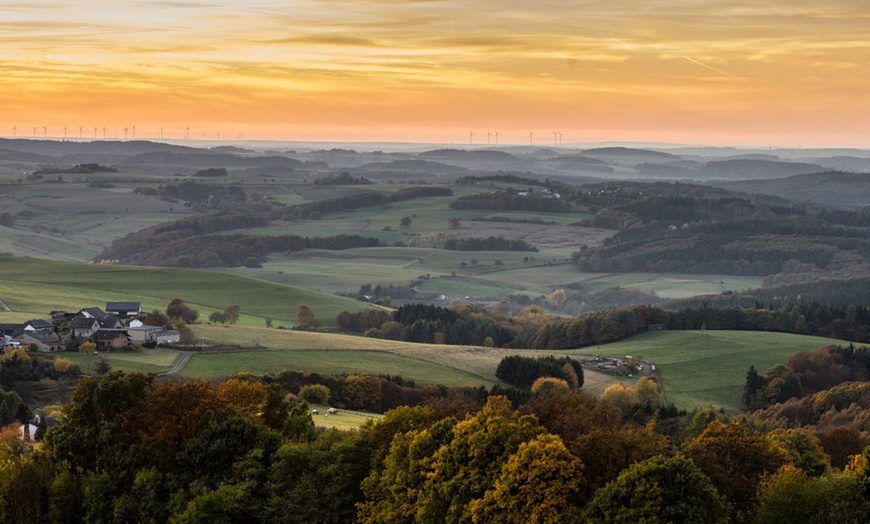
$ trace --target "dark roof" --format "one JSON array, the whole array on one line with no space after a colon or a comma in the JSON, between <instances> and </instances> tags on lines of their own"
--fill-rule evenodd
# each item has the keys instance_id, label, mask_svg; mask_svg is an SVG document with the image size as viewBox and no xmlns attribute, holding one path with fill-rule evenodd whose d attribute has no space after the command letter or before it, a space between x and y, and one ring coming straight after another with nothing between
<instances>
[{"instance_id":1,"label":"dark roof","mask_svg":"<svg viewBox=\"0 0 870 524\"><path fill-rule=\"evenodd\" d=\"M52 333L46 333L37 331L35 332L21 332L18 337L26 335L33 339L37 340L45 344L53 345L59 343L60 339L56 334Z\"/></svg>"},{"instance_id":2,"label":"dark roof","mask_svg":"<svg viewBox=\"0 0 870 524\"><path fill-rule=\"evenodd\" d=\"M141 302L107 302L105 308L107 312L118 312L123 311L127 312L131 311L135 311L137 312L141 310Z\"/></svg>"},{"instance_id":3,"label":"dark roof","mask_svg":"<svg viewBox=\"0 0 870 524\"><path fill-rule=\"evenodd\" d=\"M12 335L16 332L22 330L25 324L0 324L0 334Z\"/></svg>"},{"instance_id":4,"label":"dark roof","mask_svg":"<svg viewBox=\"0 0 870 524\"><path fill-rule=\"evenodd\" d=\"M109 313L107 313L98 307L87 307L89 308L84 308L79 311L79 315L83 315L87 316L101 320L107 317Z\"/></svg>"},{"instance_id":5,"label":"dark roof","mask_svg":"<svg viewBox=\"0 0 870 524\"><path fill-rule=\"evenodd\" d=\"M115 328L123 326L115 315L109 314L97 307L89 307L81 310L73 319L74 323L76 318L87 317L96 318L102 328Z\"/></svg>"},{"instance_id":6,"label":"dark roof","mask_svg":"<svg viewBox=\"0 0 870 524\"><path fill-rule=\"evenodd\" d=\"M113 340L117 338L122 335L128 338L130 337L126 330L109 330L105 329L96 331L92 336L93 340Z\"/></svg>"},{"instance_id":7,"label":"dark roof","mask_svg":"<svg viewBox=\"0 0 870 524\"><path fill-rule=\"evenodd\" d=\"M97 319L83 316L77 316L72 319L70 324L71 328L76 329L89 329L93 327L94 323L100 324Z\"/></svg>"},{"instance_id":8,"label":"dark roof","mask_svg":"<svg viewBox=\"0 0 870 524\"><path fill-rule=\"evenodd\" d=\"M54 327L53 324L41 319L33 319L25 323L25 325L29 325L36 329L50 329Z\"/></svg>"}]
</instances>

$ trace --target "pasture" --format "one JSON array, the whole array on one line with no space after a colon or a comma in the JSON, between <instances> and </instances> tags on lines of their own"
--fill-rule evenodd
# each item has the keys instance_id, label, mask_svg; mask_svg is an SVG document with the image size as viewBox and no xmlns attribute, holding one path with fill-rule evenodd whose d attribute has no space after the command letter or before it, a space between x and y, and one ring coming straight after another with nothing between
<instances>
[{"instance_id":1,"label":"pasture","mask_svg":"<svg viewBox=\"0 0 870 524\"><path fill-rule=\"evenodd\" d=\"M550 354L561 357L573 353L569 351L546 352L535 350L520 350L471 346L453 346L412 343L345 335L248 327L220 327L196 324L193 328L197 336L208 341L236 345L250 349L232 353L196 354L182 371L182 375L206 378L220 378L235 372L246 371L261 373L290 369L331 373L382 373L398 375L423 383L440 383L446 385L482 385L488 388L499 381L494 373L501 359L512 354L532 357ZM597 395L614 382L634 382L588 369L585 375L584 391ZM254 344L270 349L266 351L252 349Z\"/></svg>"},{"instance_id":2,"label":"pasture","mask_svg":"<svg viewBox=\"0 0 870 524\"><path fill-rule=\"evenodd\" d=\"M327 429L335 429L347 431L358 429L364 424L368 422L374 422L379 420L384 416L377 414L355 411L343 410L343 409L332 415L327 414L328 406L314 405L310 405L311 409L316 409L320 412L317 414L311 414L316 427Z\"/></svg>"},{"instance_id":3,"label":"pasture","mask_svg":"<svg viewBox=\"0 0 870 524\"><path fill-rule=\"evenodd\" d=\"M666 399L680 408L690 409L710 404L736 410L740 408L741 396L747 370L753 364L761 374L775 364L785 363L791 354L834 344L843 344L847 342L827 338L768 332L709 331L670 331L646 333L621 342L569 351L572 355L622 357L629 355L649 360L656 365Z\"/></svg>"},{"instance_id":4,"label":"pasture","mask_svg":"<svg viewBox=\"0 0 870 524\"><path fill-rule=\"evenodd\" d=\"M179 351L168 349L157 348L153 349L144 349L137 351L121 352L117 351L108 353L102 352L96 355L90 352L62 352L55 355L60 357L67 358L80 367L83 373L91 374L95 372L95 366L100 358L105 358L113 369L119 369L127 371L137 371L145 373L161 373L169 370L179 355Z\"/></svg>"},{"instance_id":5,"label":"pasture","mask_svg":"<svg viewBox=\"0 0 870 524\"><path fill-rule=\"evenodd\" d=\"M461 369L461 362L454 366L441 365L407 356L385 352L366 350L260 350L229 353L196 353L182 370L184 376L206 379L223 379L234 373L241 371L260 374L288 369L333 374L381 374L398 375L422 384L462 385L490 387L493 383Z\"/></svg>"},{"instance_id":6,"label":"pasture","mask_svg":"<svg viewBox=\"0 0 870 524\"><path fill-rule=\"evenodd\" d=\"M461 385L490 387L500 381L494 376L498 364L505 356L516 355L535 357L548 355L580 357L597 355L617 357L631 356L647 359L655 363L666 399L680 408L689 409L711 405L732 410L740 410L740 397L747 369L753 364L761 373L775 364L784 363L794 353L843 342L825 338L766 332L714 331L671 331L648 333L612 344L560 351L521 350L464 346L419 344L342 335L247 327L228 328L205 325L194 325L195 332L203 341L242 346L236 351L207 352L195 353L181 371L181 375L205 379L221 379L238 372L261 374L287 369L334 374L368 373L398 375L421 384ZM134 370L157 373L167 371L180 353L166 349L144 349L138 352L100 353L114 369ZM584 391L597 396L613 383L633 384L638 377L617 377L586 366ZM87 372L92 372L98 356L74 352L63 352L58 355L69 358Z\"/></svg>"},{"instance_id":7,"label":"pasture","mask_svg":"<svg viewBox=\"0 0 870 524\"><path fill-rule=\"evenodd\" d=\"M57 262L37 259L0 257L0 298L14 311L27 312L44 319L51 310L77 311L81 308L91 306L104 307L107 301L140 301L144 311L163 310L172 299L181 298L198 312L204 322L212 311L221 311L230 305L237 304L241 310L240 325L264 325L266 317L273 319L274 325L292 326L296 324L295 315L298 304L307 304L314 312L316 321L325 327L334 327L336 315L343 310L356 311L373 306L357 301L300 288L215 272L198 270Z\"/></svg>"}]
</instances>

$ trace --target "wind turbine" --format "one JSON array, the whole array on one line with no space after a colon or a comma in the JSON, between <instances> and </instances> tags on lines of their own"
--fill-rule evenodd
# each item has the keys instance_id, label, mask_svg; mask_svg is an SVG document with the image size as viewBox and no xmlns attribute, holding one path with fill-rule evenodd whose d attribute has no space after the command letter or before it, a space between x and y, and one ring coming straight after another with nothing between
<instances>
[{"instance_id":1,"label":"wind turbine","mask_svg":"<svg viewBox=\"0 0 870 524\"><path fill-rule=\"evenodd\" d=\"M561 147L562 143L563 132L562 134L562 132L558 132L558 143Z\"/></svg>"},{"instance_id":2,"label":"wind turbine","mask_svg":"<svg viewBox=\"0 0 870 524\"><path fill-rule=\"evenodd\" d=\"M164 137L164 129L161 125L160 131L160 135L161 141Z\"/></svg>"},{"instance_id":3,"label":"wind turbine","mask_svg":"<svg viewBox=\"0 0 870 524\"><path fill-rule=\"evenodd\" d=\"M103 140L104 139L105 141L106 137L106 128L104 124L102 127Z\"/></svg>"},{"instance_id":4,"label":"wind turbine","mask_svg":"<svg viewBox=\"0 0 870 524\"><path fill-rule=\"evenodd\" d=\"M91 126L93 127L94 135L94 139L97 139L98 126Z\"/></svg>"},{"instance_id":5,"label":"wind turbine","mask_svg":"<svg viewBox=\"0 0 870 524\"><path fill-rule=\"evenodd\" d=\"M559 132L557 131L558 132L553 132L554 140L554 146L558 145L558 138Z\"/></svg>"},{"instance_id":6,"label":"wind turbine","mask_svg":"<svg viewBox=\"0 0 870 524\"><path fill-rule=\"evenodd\" d=\"M12 129L13 129L13 137L17 137L17 125L14 125Z\"/></svg>"},{"instance_id":7,"label":"wind turbine","mask_svg":"<svg viewBox=\"0 0 870 524\"><path fill-rule=\"evenodd\" d=\"M64 133L63 137L64 141L66 140L67 136L67 128L66 123L63 128Z\"/></svg>"},{"instance_id":8,"label":"wind turbine","mask_svg":"<svg viewBox=\"0 0 870 524\"><path fill-rule=\"evenodd\" d=\"M128 136L128 127L126 126L123 127L124 135L124 139L127 140Z\"/></svg>"},{"instance_id":9,"label":"wind turbine","mask_svg":"<svg viewBox=\"0 0 870 524\"><path fill-rule=\"evenodd\" d=\"M530 145L533 145L533 139L535 135L534 134L531 130L529 131Z\"/></svg>"},{"instance_id":10,"label":"wind turbine","mask_svg":"<svg viewBox=\"0 0 870 524\"><path fill-rule=\"evenodd\" d=\"M189 136L190 128L188 124L185 128L185 131L184 138L186 141L189 140Z\"/></svg>"},{"instance_id":11,"label":"wind turbine","mask_svg":"<svg viewBox=\"0 0 870 524\"><path fill-rule=\"evenodd\" d=\"M37 126L31 126L33 130L33 137L36 137Z\"/></svg>"},{"instance_id":12,"label":"wind turbine","mask_svg":"<svg viewBox=\"0 0 870 524\"><path fill-rule=\"evenodd\" d=\"M473 131L469 131L470 143L472 146L474 143L473 141L475 133Z\"/></svg>"},{"instance_id":13,"label":"wind turbine","mask_svg":"<svg viewBox=\"0 0 870 524\"><path fill-rule=\"evenodd\" d=\"M132 127L132 137L135 141L136 135L136 127L135 122Z\"/></svg>"},{"instance_id":14,"label":"wind turbine","mask_svg":"<svg viewBox=\"0 0 870 524\"><path fill-rule=\"evenodd\" d=\"M79 126L79 136L80 140L82 138L82 134L83 126Z\"/></svg>"},{"instance_id":15,"label":"wind turbine","mask_svg":"<svg viewBox=\"0 0 870 524\"><path fill-rule=\"evenodd\" d=\"M495 139L495 143L497 146L499 142L498 141L499 134L497 130L496 130L494 134Z\"/></svg>"},{"instance_id":16,"label":"wind turbine","mask_svg":"<svg viewBox=\"0 0 870 524\"><path fill-rule=\"evenodd\" d=\"M47 137L47 126L42 126L43 128L44 133L44 137Z\"/></svg>"},{"instance_id":17,"label":"wind turbine","mask_svg":"<svg viewBox=\"0 0 870 524\"><path fill-rule=\"evenodd\" d=\"M487 142L488 146L491 142L491 139L492 135L490 129L487 129L487 135L486 133L487 140Z\"/></svg>"}]
</instances>

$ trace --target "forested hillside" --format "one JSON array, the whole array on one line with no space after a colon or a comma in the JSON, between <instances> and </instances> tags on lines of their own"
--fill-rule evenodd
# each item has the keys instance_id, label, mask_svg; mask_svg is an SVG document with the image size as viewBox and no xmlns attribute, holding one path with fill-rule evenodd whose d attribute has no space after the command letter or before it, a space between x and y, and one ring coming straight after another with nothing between
<instances>
[{"instance_id":1,"label":"forested hillside","mask_svg":"<svg viewBox=\"0 0 870 524\"><path fill-rule=\"evenodd\" d=\"M717 273L760 276L777 275L776 282L783 283L815 280L824 276L848 277L870 273L870 218L865 213L829 210L768 198L758 199L713 189L682 184L615 184L584 187L585 193L577 197L577 204L596 215L582 223L592 226L616 228L620 232L599 246L584 246L572 256L578 268L584 271Z\"/></svg>"}]
</instances>

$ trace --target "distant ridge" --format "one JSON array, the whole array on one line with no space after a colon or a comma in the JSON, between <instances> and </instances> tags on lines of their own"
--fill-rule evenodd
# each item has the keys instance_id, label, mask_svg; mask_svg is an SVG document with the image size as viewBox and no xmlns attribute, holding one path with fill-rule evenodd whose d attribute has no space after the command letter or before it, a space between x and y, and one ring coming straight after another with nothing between
<instances>
[{"instance_id":1,"label":"distant ridge","mask_svg":"<svg viewBox=\"0 0 870 524\"><path fill-rule=\"evenodd\" d=\"M642 157L653 157L661 159L666 159L679 160L681 157L668 153L644 149L640 149L623 147L603 147L584 150L582 154L598 158L601 157L629 157L633 156Z\"/></svg>"}]
</instances>

